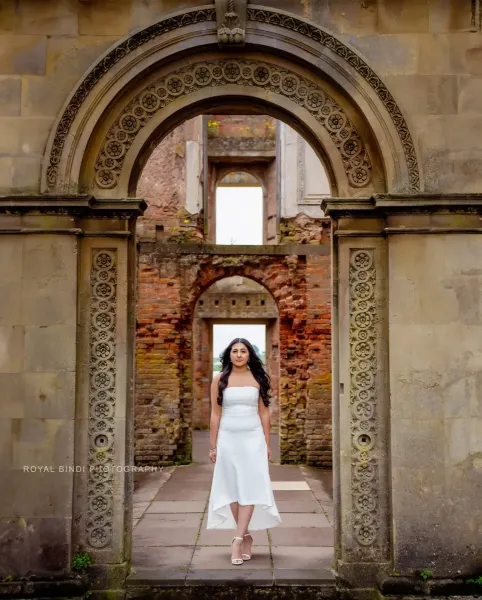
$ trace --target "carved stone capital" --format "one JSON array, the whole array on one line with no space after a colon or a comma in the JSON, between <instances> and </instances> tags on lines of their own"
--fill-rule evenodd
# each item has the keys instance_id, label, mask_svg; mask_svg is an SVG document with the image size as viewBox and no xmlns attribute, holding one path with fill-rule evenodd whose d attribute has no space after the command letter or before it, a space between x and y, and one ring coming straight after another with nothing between
<instances>
[{"instance_id":1,"label":"carved stone capital","mask_svg":"<svg viewBox=\"0 0 482 600\"><path fill-rule=\"evenodd\" d=\"M246 22L247 8L247 0L215 0L216 10L217 29L218 43L220 47L234 47L239 48L245 45Z\"/></svg>"}]
</instances>

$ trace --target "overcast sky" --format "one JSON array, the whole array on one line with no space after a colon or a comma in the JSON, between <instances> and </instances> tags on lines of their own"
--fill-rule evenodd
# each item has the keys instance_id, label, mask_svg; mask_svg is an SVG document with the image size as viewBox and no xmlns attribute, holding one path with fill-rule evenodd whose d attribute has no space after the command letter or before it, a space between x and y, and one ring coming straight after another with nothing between
<instances>
[{"instance_id":1,"label":"overcast sky","mask_svg":"<svg viewBox=\"0 0 482 600\"><path fill-rule=\"evenodd\" d=\"M216 244L263 244L262 225L262 192L261 187L218 187L216 199Z\"/></svg>"},{"instance_id":2,"label":"overcast sky","mask_svg":"<svg viewBox=\"0 0 482 600\"><path fill-rule=\"evenodd\" d=\"M216 244L262 244L262 192L261 187L218 187L216 201ZM218 356L235 337L243 337L259 348L260 352L265 351L266 334L264 325L240 325L215 325L213 337L213 357Z\"/></svg>"}]
</instances>

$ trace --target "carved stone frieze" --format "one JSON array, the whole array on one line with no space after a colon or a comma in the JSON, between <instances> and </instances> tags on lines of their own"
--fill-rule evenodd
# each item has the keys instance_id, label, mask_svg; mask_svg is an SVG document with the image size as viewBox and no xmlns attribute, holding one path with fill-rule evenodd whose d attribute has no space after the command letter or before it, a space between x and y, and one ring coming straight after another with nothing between
<instances>
[{"instance_id":1,"label":"carved stone frieze","mask_svg":"<svg viewBox=\"0 0 482 600\"><path fill-rule=\"evenodd\" d=\"M93 548L100 549L108 546L112 543L114 487L114 427L116 388L116 306L117 284L117 251L113 249L93 249L92 254L90 289L90 353L89 376L89 417L88 430L89 440L86 525L87 531L87 542Z\"/></svg>"},{"instance_id":2,"label":"carved stone frieze","mask_svg":"<svg viewBox=\"0 0 482 600\"><path fill-rule=\"evenodd\" d=\"M238 59L221 59L194 63L164 76L148 86L133 100L124 109L108 132L102 148L96 160L96 185L100 188L106 189L115 187L127 152L141 129L149 122L158 111L182 96L207 87L216 87L231 84L254 86L283 96L307 110L327 131L340 154L350 185L357 188L370 184L372 168L370 159L363 140L352 122L340 106L327 92L311 81L285 68L258 60Z\"/></svg>"},{"instance_id":3,"label":"carved stone frieze","mask_svg":"<svg viewBox=\"0 0 482 600\"><path fill-rule=\"evenodd\" d=\"M56 190L58 184L59 168L65 144L75 117L95 86L117 63L144 44L170 31L205 21L216 21L216 6L210 8L196 9L164 19L134 34L126 40L121 42L95 64L74 92L57 125L48 160L46 175L47 190ZM252 21L291 30L309 38L335 53L352 67L374 90L386 108L393 122L403 147L408 171L411 192L420 190L420 175L413 141L406 122L395 100L381 80L362 58L333 36L316 26L293 16L278 13L275 9L261 9L250 6L246 7L246 19Z\"/></svg>"},{"instance_id":4,"label":"carved stone frieze","mask_svg":"<svg viewBox=\"0 0 482 600\"><path fill-rule=\"evenodd\" d=\"M241 47L245 45L246 17L247 0L215 0L216 8L217 27L218 43L220 47L230 46Z\"/></svg>"},{"instance_id":5,"label":"carved stone frieze","mask_svg":"<svg viewBox=\"0 0 482 600\"><path fill-rule=\"evenodd\" d=\"M315 25L306 22L290 15L280 14L275 11L257 8L248 6L247 13L248 20L271 25L288 29L314 40L332 51L344 60L362 76L376 92L390 115L402 143L408 169L411 191L420 191L420 177L414 144L407 124L396 101L380 78L361 57L336 38Z\"/></svg>"},{"instance_id":6,"label":"carved stone frieze","mask_svg":"<svg viewBox=\"0 0 482 600\"><path fill-rule=\"evenodd\" d=\"M136 33L118 45L98 62L85 77L74 93L57 126L55 136L50 154L49 166L47 170L47 181L48 187L51 191L56 187L58 176L58 168L67 135L74 120L83 103L94 87L109 70L114 67L117 62L146 43L170 31L186 26L205 21L214 21L216 13L214 7L201 10L187 11L183 14L167 18Z\"/></svg>"},{"instance_id":7,"label":"carved stone frieze","mask_svg":"<svg viewBox=\"0 0 482 600\"><path fill-rule=\"evenodd\" d=\"M376 274L373 249L351 249L350 254L349 277L349 301L350 325L349 329L350 351L350 383L352 479L352 518L353 538L357 543L351 550L360 559L369 557L381 545L380 538L379 448L379 427L377 411L376 377L377 371L376 345L377 341L376 325L377 321L375 296Z\"/></svg>"}]
</instances>

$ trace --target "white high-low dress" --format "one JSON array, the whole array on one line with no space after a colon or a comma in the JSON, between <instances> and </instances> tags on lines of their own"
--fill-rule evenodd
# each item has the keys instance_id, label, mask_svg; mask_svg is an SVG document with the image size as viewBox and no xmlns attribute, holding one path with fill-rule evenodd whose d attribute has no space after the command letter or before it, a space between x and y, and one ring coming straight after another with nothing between
<instances>
[{"instance_id":1,"label":"white high-low dress","mask_svg":"<svg viewBox=\"0 0 482 600\"><path fill-rule=\"evenodd\" d=\"M275 527L282 522L275 501L270 480L266 441L258 411L259 389L254 386L232 386L224 389L222 411L217 440L217 452L209 501L206 529L236 529L236 524L229 505L235 501L242 505L255 505L249 525L249 530L258 530Z\"/></svg>"}]
</instances>

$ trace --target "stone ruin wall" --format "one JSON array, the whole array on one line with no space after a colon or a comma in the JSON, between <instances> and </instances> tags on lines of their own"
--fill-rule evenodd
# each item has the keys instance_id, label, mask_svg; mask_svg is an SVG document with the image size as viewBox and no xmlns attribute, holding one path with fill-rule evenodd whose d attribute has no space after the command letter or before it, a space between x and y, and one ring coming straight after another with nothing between
<instances>
[{"instance_id":1,"label":"stone ruin wall","mask_svg":"<svg viewBox=\"0 0 482 600\"><path fill-rule=\"evenodd\" d=\"M140 464L167 464L189 460L191 429L208 427L210 372L210 327L207 320L202 317L198 300L216 293L199 283L207 278L214 282L220 270L247 277L260 258L247 255L218 257L181 254L162 255L161 245L204 241L202 210L194 214L187 210L186 152L195 137L202 153L199 131L193 118L168 134L154 151L146 165L139 182L137 194L148 202L148 210L138 222L139 256L137 318L136 429L136 461ZM290 319L277 319L267 335L274 347L271 371L274 392L271 413L274 432L281 418L280 439L283 459L331 466L331 367L329 223L327 219L314 218L300 212L295 216L281 216L279 227L279 243L325 246L325 255L294 257L287 256L265 257L274 273L265 298L272 294L280 312L290 310ZM262 116L245 118L216 115L208 121L208 142L211 154L241 154L256 151L275 156L275 120ZM241 308L228 318L264 319L266 313L251 306L248 316ZM293 279L288 264L293 257L305 266ZM203 171L199 175L199 186L203 183ZM264 278L257 275L255 281L261 283ZM224 304L232 300L226 295Z\"/></svg>"}]
</instances>

